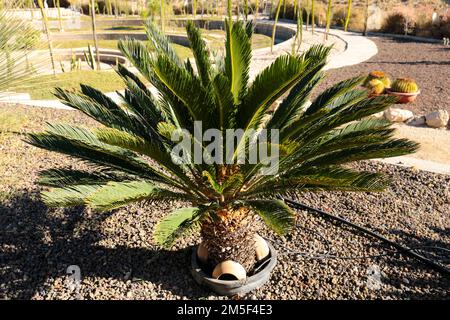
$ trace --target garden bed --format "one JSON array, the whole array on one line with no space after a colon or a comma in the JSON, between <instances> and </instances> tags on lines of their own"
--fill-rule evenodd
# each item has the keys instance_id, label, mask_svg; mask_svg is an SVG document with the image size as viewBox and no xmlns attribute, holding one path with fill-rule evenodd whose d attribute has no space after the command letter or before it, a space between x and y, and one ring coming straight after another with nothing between
<instances>
[{"instance_id":1,"label":"garden bed","mask_svg":"<svg viewBox=\"0 0 450 320\"><path fill-rule=\"evenodd\" d=\"M0 299L24 298L43 299L200 299L217 297L196 284L189 272L190 247L197 240L193 236L180 241L172 251L159 251L152 241L152 231L157 221L174 207L181 207L182 203L154 204L147 207L135 204L108 214L93 213L82 208L68 209L46 209L38 195L39 188L35 183L37 171L57 166L71 165L75 168L81 166L68 158L26 145L18 135L3 133L0 137L0 195ZM279 253L279 261L268 284L242 298L293 299L373 298L404 299L449 298L450 280L415 261L392 253L387 247L300 210L296 230L289 236L279 239L264 228L261 235L271 239L278 239L274 244ZM305 203L345 217L352 221L375 230L392 239L411 246L426 246L427 252L440 252L435 247L450 248L450 223L448 216L450 176L439 175L373 162L354 165L365 170L386 172L393 180L392 186L384 193L324 193L299 195L298 200ZM88 125L94 123L78 112L15 106L0 106L0 129L18 132L40 130L47 120ZM68 265L79 265L82 281L79 287L73 286L66 272ZM367 271L378 267L381 272L381 285L378 289L368 286ZM302 256L287 255L287 249L302 252ZM316 259L325 252L328 256Z\"/></svg>"}]
</instances>

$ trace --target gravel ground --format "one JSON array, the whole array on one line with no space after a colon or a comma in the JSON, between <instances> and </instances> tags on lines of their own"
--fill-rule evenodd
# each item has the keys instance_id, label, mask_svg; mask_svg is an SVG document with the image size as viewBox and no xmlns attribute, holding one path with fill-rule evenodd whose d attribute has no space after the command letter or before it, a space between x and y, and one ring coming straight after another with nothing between
<instances>
[{"instance_id":1,"label":"gravel ground","mask_svg":"<svg viewBox=\"0 0 450 320\"><path fill-rule=\"evenodd\" d=\"M450 90L449 86L450 64L450 48L439 44L424 43L380 37L371 37L378 47L378 54L367 61L359 64L338 69L330 70L326 79L319 88L324 88L338 81L362 74L366 74L372 70L381 70L388 73L392 79L403 77L412 77L416 80L421 90L421 93L415 102L404 105L399 105L403 108L411 110L418 114L424 114L439 109L444 109L450 112Z\"/></svg>"},{"instance_id":2,"label":"gravel ground","mask_svg":"<svg viewBox=\"0 0 450 320\"><path fill-rule=\"evenodd\" d=\"M191 278L188 267L190 252L189 246L199 240L194 236L179 242L173 251L158 251L152 240L152 231L157 221L175 207L181 207L182 203L156 204L147 208L137 204L106 214L94 214L82 208L66 209L46 209L38 197L39 188L34 183L37 171L59 165L79 166L66 157L46 152L26 145L16 135L1 136L0 208L0 299L214 299L219 298L196 284ZM450 280L411 259L395 254L383 246L304 211L298 211L298 228L290 236L280 239L264 229L260 233L269 238L278 239L274 246L279 248L279 262L272 275L270 282L261 288L241 298L246 299L378 299L409 299L450 298ZM389 190L382 194L362 193L308 193L299 195L300 201L345 217L359 224L370 227L386 236L411 246L427 246L428 254L441 253L435 247L450 248L449 189L450 177L417 171L380 163L367 162L353 166L371 171L380 170L392 177L393 183ZM0 109L23 115L26 120L21 130L39 130L44 122L51 119L80 124L93 124L89 120L75 112L24 108L17 106ZM74 286L66 272L68 265L80 266L82 280L80 287ZM287 253L286 248L316 256L326 252L340 259L313 259ZM378 287L369 285L368 270L380 270L382 284ZM366 259L344 259L364 256L380 256Z\"/></svg>"}]
</instances>

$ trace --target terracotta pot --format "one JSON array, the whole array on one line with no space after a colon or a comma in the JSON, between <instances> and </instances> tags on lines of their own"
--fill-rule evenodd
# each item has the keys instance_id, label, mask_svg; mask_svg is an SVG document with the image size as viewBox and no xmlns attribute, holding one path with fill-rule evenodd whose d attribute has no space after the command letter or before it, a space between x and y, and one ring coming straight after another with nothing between
<instances>
[{"instance_id":1,"label":"terracotta pot","mask_svg":"<svg viewBox=\"0 0 450 320\"><path fill-rule=\"evenodd\" d=\"M197 248L193 247L191 258L191 273L195 281L199 284L207 287L220 295L224 295L229 296L239 294L243 294L260 287L269 280L271 272L274 268L277 262L277 254L274 248L268 243L270 253L268 257L262 261L257 272L255 274L240 280L222 280L216 279L206 274L201 268L199 264L199 260L197 257Z\"/></svg>"},{"instance_id":2,"label":"terracotta pot","mask_svg":"<svg viewBox=\"0 0 450 320\"><path fill-rule=\"evenodd\" d=\"M396 103L409 103L414 101L420 93L420 90L414 93L408 93L394 92L388 89L386 89L386 92L390 95L397 96L399 99L400 100Z\"/></svg>"}]
</instances>

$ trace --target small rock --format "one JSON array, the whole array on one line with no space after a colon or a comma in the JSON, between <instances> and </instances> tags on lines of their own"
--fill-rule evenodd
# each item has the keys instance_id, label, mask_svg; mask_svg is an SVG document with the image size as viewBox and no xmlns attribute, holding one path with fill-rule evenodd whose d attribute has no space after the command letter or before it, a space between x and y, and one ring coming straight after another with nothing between
<instances>
[{"instance_id":1,"label":"small rock","mask_svg":"<svg viewBox=\"0 0 450 320\"><path fill-rule=\"evenodd\" d=\"M384 111L380 111L380 112L370 115L371 118L380 119L384 118Z\"/></svg>"},{"instance_id":2,"label":"small rock","mask_svg":"<svg viewBox=\"0 0 450 320\"><path fill-rule=\"evenodd\" d=\"M447 111L445 110L437 110L426 115L426 124L431 127L438 128L444 127L448 125L449 119L449 115Z\"/></svg>"},{"instance_id":3,"label":"small rock","mask_svg":"<svg viewBox=\"0 0 450 320\"><path fill-rule=\"evenodd\" d=\"M402 109L394 108L388 108L384 113L385 118L389 121L392 122L404 122L414 117L414 115L411 111Z\"/></svg>"},{"instance_id":4,"label":"small rock","mask_svg":"<svg viewBox=\"0 0 450 320\"><path fill-rule=\"evenodd\" d=\"M408 125L415 126L421 126L425 124L426 123L426 119L425 116L418 116L411 119L406 122Z\"/></svg>"}]
</instances>

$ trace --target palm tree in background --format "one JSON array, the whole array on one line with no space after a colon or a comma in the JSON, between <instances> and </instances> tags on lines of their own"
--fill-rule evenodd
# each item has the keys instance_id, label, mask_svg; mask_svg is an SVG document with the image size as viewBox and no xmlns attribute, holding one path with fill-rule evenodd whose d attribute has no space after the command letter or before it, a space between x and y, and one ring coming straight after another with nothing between
<instances>
[{"instance_id":1,"label":"palm tree in background","mask_svg":"<svg viewBox=\"0 0 450 320\"><path fill-rule=\"evenodd\" d=\"M351 14L352 0L348 0L348 4L347 9L346 16L344 24L344 31L347 31L349 22L350 20Z\"/></svg>"},{"instance_id":2,"label":"palm tree in background","mask_svg":"<svg viewBox=\"0 0 450 320\"><path fill-rule=\"evenodd\" d=\"M37 51L31 51L34 49L42 49L41 32L35 29L28 20L22 18L16 17L11 9L17 8L27 4L25 1L15 1L14 3L10 3L7 9L5 6L0 8L0 98L7 96L9 91L14 91L14 88L21 87L32 77L42 71L47 67L50 57Z\"/></svg>"},{"instance_id":3,"label":"palm tree in background","mask_svg":"<svg viewBox=\"0 0 450 320\"><path fill-rule=\"evenodd\" d=\"M38 4L41 14L43 25L45 36L46 34L48 48L53 72L53 75L56 75L56 70L54 58L53 47L50 31L46 9L45 10L43 0L38 0Z\"/></svg>"},{"instance_id":4,"label":"palm tree in background","mask_svg":"<svg viewBox=\"0 0 450 320\"><path fill-rule=\"evenodd\" d=\"M42 192L42 198L48 206L65 207L85 205L99 211L112 210L137 201L147 204L177 200L184 204L183 209L176 209L160 221L155 230L154 239L160 246L169 247L180 237L198 229L208 252L211 266L228 259L238 262L249 272L255 264L254 237L259 219L278 234L287 234L295 224L295 213L277 197L293 192L312 191L383 191L388 184L387 178L377 173L357 171L341 166L348 162L407 154L417 150L417 144L405 139L394 139L390 123L367 117L392 105L397 99L390 96L368 97L368 92L357 88L364 78L358 77L340 82L322 92L306 107L313 90L324 77L324 67L331 48L315 45L301 55L282 55L250 81L252 23L239 22L232 24L227 19L225 57L215 64L200 32L191 22L187 24L187 33L194 56L196 69L189 60L184 61L179 58L164 34L150 20L145 24L150 46L134 39L119 41L119 48L139 72L139 77L120 64L117 71L127 85L121 103L117 103L95 88L83 85L80 92L56 88L56 95L64 104L82 112L103 125L94 129L64 124L49 124L44 132L30 134L27 141L37 147L67 155L88 165L88 169L78 170L71 166L46 170L40 173L39 183L51 189ZM244 150L244 160L248 160L255 145L252 133L262 134L262 128L278 134L278 143L266 142L255 147L267 146L271 152L279 149L278 168L274 171L263 162L237 161ZM213 152L207 142L197 138L194 121L201 123L203 131L216 128L223 139L228 129L242 131L242 136L236 137L231 150L217 149ZM193 148L201 151L204 161L194 161ZM142 77L158 90L157 96L141 81ZM271 115L267 112L280 98L282 103ZM219 159L230 158L232 163L208 161L218 155ZM190 139L187 145L178 143L181 137Z\"/></svg>"},{"instance_id":5,"label":"palm tree in background","mask_svg":"<svg viewBox=\"0 0 450 320\"><path fill-rule=\"evenodd\" d=\"M96 25L96 5L95 0L90 0L90 11L92 30L93 37L96 55L96 66L97 70L101 70L100 56L97 36Z\"/></svg>"}]
</instances>

